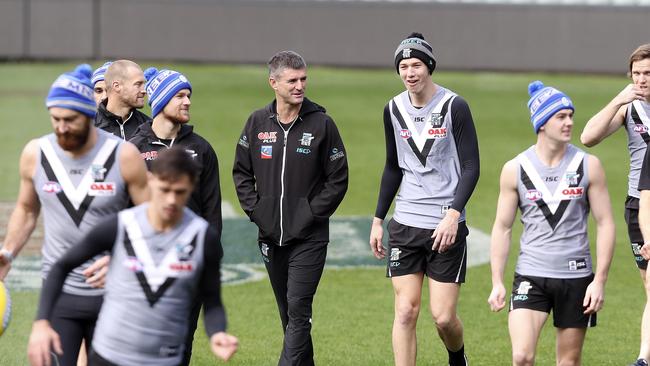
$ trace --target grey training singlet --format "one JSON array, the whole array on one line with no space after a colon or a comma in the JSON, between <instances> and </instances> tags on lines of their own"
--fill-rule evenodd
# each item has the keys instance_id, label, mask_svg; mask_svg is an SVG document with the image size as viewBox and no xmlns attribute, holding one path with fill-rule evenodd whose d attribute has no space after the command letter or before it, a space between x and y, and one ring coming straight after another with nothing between
<instances>
[{"instance_id":1,"label":"grey training singlet","mask_svg":"<svg viewBox=\"0 0 650 366\"><path fill-rule=\"evenodd\" d=\"M628 195L638 199L640 196L638 189L638 184L642 166L647 146L650 141L650 136L648 132L650 128L650 103L643 101L636 100L628 105L625 120L625 127L628 137L628 148L630 156L630 169L628 177Z\"/></svg>"},{"instance_id":2,"label":"grey training singlet","mask_svg":"<svg viewBox=\"0 0 650 366\"><path fill-rule=\"evenodd\" d=\"M42 250L42 277L46 278L53 264L71 247L78 244L89 231L108 216L126 207L129 199L126 187L120 171L119 156L122 141L107 133L97 129L97 142L91 150L80 158L70 158L57 143L55 134L48 134L38 140L40 149L35 173L33 177L34 187L41 203L44 220L44 244ZM66 279L63 291L70 294L90 296L103 295L103 289L95 289L85 283L86 278L81 272L95 260L91 260L71 272Z\"/></svg>"},{"instance_id":3,"label":"grey training singlet","mask_svg":"<svg viewBox=\"0 0 650 366\"><path fill-rule=\"evenodd\" d=\"M412 107L407 90L393 98L389 105L395 138L399 165L403 173L403 177L395 203L394 220L402 224L423 229L435 229L453 202L460 176L460 166L454 137L450 107L456 94L438 85L438 91L427 105L419 109ZM465 221L464 209L458 222Z\"/></svg>"},{"instance_id":4,"label":"grey training singlet","mask_svg":"<svg viewBox=\"0 0 650 366\"><path fill-rule=\"evenodd\" d=\"M197 292L204 263L204 240L208 223L185 207L182 222L168 232L156 232L147 219L147 203L120 212L118 219L118 231L108 274L103 305L99 315L93 340L93 348L103 357L121 366L138 365L175 366L181 364L191 308Z\"/></svg>"},{"instance_id":5,"label":"grey training singlet","mask_svg":"<svg viewBox=\"0 0 650 366\"><path fill-rule=\"evenodd\" d=\"M592 268L587 229L589 206L587 194L589 185L586 154L581 150L569 144L560 165L552 168L544 165L539 159L533 146L517 156L519 167L517 185L521 218L524 228L520 242L520 252L515 272L524 275L564 279L586 277L592 273Z\"/></svg>"}]
</instances>

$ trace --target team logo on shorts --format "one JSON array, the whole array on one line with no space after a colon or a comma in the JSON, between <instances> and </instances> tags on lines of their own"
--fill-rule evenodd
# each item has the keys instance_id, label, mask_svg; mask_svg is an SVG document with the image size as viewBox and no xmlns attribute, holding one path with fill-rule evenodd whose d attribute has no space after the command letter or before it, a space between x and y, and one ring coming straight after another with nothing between
<instances>
[{"instance_id":1,"label":"team logo on shorts","mask_svg":"<svg viewBox=\"0 0 650 366\"><path fill-rule=\"evenodd\" d=\"M528 293L531 288L532 290L532 286L529 281L522 281L516 291L516 295L513 296L513 301L524 301L528 299Z\"/></svg>"},{"instance_id":2,"label":"team logo on shorts","mask_svg":"<svg viewBox=\"0 0 650 366\"><path fill-rule=\"evenodd\" d=\"M269 248L268 244L264 243L262 243L260 247L260 249L262 253L263 259L265 262L269 262L270 261L269 256Z\"/></svg>"},{"instance_id":3,"label":"team logo on shorts","mask_svg":"<svg viewBox=\"0 0 650 366\"><path fill-rule=\"evenodd\" d=\"M400 255L402 251L398 248L391 248L390 259L390 261L395 261L399 260Z\"/></svg>"},{"instance_id":4,"label":"team logo on shorts","mask_svg":"<svg viewBox=\"0 0 650 366\"><path fill-rule=\"evenodd\" d=\"M62 189L59 183L57 182L51 181L47 181L49 182L44 183L42 189L44 192L48 193L52 193L56 194L62 191Z\"/></svg>"},{"instance_id":5,"label":"team logo on shorts","mask_svg":"<svg viewBox=\"0 0 650 366\"><path fill-rule=\"evenodd\" d=\"M106 167L105 169L103 165L93 164L91 166L91 175L94 181L100 181L105 179Z\"/></svg>"},{"instance_id":6,"label":"team logo on shorts","mask_svg":"<svg viewBox=\"0 0 650 366\"><path fill-rule=\"evenodd\" d=\"M541 192L534 189L530 189L532 190L528 190L525 195L526 199L527 199L531 201L536 201L542 199L542 194Z\"/></svg>"},{"instance_id":7,"label":"team logo on shorts","mask_svg":"<svg viewBox=\"0 0 650 366\"><path fill-rule=\"evenodd\" d=\"M272 159L272 145L264 145L262 146L261 147L261 159Z\"/></svg>"}]
</instances>

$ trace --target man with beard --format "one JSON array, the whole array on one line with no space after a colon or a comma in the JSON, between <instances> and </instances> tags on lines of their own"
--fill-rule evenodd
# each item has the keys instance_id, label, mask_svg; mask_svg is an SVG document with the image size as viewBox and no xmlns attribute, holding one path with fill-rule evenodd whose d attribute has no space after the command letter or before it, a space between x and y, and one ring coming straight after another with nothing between
<instances>
[{"instance_id":1,"label":"man with beard","mask_svg":"<svg viewBox=\"0 0 650 366\"><path fill-rule=\"evenodd\" d=\"M193 127L189 125L192 87L188 79L179 72L171 70L158 70L152 67L146 70L145 75L147 80L146 88L153 117L153 123L145 123L141 125L130 142L137 146L149 169L160 151L175 147L182 147L199 166L198 179L194 187L192 194L187 203L188 208L206 220L216 231L220 238L222 225L220 188L218 162L216 154L209 142L194 132ZM195 299L190 321L183 365L189 364L191 354L193 337L200 311L201 299Z\"/></svg>"},{"instance_id":2,"label":"man with beard","mask_svg":"<svg viewBox=\"0 0 650 366\"><path fill-rule=\"evenodd\" d=\"M144 106L145 88L145 80L143 72L139 65L129 60L119 60L114 62L106 69L105 76L106 100L99 104L95 121L95 126L113 134L127 141L133 136L139 125L151 121L149 117L138 110Z\"/></svg>"},{"instance_id":3,"label":"man with beard","mask_svg":"<svg viewBox=\"0 0 650 366\"><path fill-rule=\"evenodd\" d=\"M42 249L42 279L46 278L53 264L89 231L109 215L127 207L130 198L136 205L148 199L146 168L138 157L138 151L134 146L92 126L96 110L90 78L92 71L89 65L80 65L74 71L61 75L53 84L46 99L46 103L54 132L29 142L24 148L20 161L20 186L16 206L9 219L4 245L0 251L0 281L4 279L10 269L12 260L21 251L35 227L42 206L44 215L44 243ZM96 319L102 300L103 291L102 287L106 270L105 265L91 278L86 279L92 260L76 268L65 279L62 295L55 305L51 320L52 327L60 334L64 353L60 361L60 365L76 365L77 357L82 339L86 341L86 348L90 346Z\"/></svg>"},{"instance_id":4,"label":"man with beard","mask_svg":"<svg viewBox=\"0 0 650 366\"><path fill-rule=\"evenodd\" d=\"M95 101L98 106L106 99L107 95L105 79L105 74L108 68L112 63L112 61L108 61L94 71L92 75L91 81L94 87L94 94L93 94Z\"/></svg>"}]
</instances>

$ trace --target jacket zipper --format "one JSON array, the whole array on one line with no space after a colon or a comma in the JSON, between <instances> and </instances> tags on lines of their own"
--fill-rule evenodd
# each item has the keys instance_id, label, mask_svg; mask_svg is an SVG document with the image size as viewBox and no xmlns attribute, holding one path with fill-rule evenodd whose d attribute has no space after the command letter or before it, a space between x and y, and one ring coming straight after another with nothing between
<instances>
[{"instance_id":1,"label":"jacket zipper","mask_svg":"<svg viewBox=\"0 0 650 366\"><path fill-rule=\"evenodd\" d=\"M121 124L119 120L116 120L120 128L120 132L122 137L125 142L126 140L125 132L124 128L124 124L130 119L133 114L133 111L131 111L131 112L127 118Z\"/></svg>"},{"instance_id":2,"label":"jacket zipper","mask_svg":"<svg viewBox=\"0 0 650 366\"><path fill-rule=\"evenodd\" d=\"M292 123L286 131L280 123L276 115L276 120L282 129L284 133L283 150L283 155L281 173L281 185L280 208L280 238L279 245L282 246L283 244L283 236L284 232L283 227L283 211L284 189L285 189L284 184L285 169L288 134L290 130L296 122Z\"/></svg>"}]
</instances>

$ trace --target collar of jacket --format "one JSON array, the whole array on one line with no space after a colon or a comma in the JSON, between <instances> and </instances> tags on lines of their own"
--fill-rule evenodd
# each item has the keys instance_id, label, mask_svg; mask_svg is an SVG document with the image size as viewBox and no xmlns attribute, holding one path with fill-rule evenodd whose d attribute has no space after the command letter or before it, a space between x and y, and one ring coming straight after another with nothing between
<instances>
[{"instance_id":1,"label":"collar of jacket","mask_svg":"<svg viewBox=\"0 0 650 366\"><path fill-rule=\"evenodd\" d=\"M107 99L106 99L100 103L98 107L98 113L102 114L105 118L112 120L116 120L122 123L123 119L121 116L116 115L108 110L107 107ZM132 116L135 112L136 108L131 108L129 116Z\"/></svg>"},{"instance_id":2,"label":"collar of jacket","mask_svg":"<svg viewBox=\"0 0 650 366\"><path fill-rule=\"evenodd\" d=\"M299 117L302 119L309 114L317 112L327 113L326 112L325 108L313 102L305 97L303 100L299 113ZM267 110L270 114L269 118L273 118L277 115L277 111L276 106L277 102L275 99L267 106Z\"/></svg>"},{"instance_id":3,"label":"collar of jacket","mask_svg":"<svg viewBox=\"0 0 650 366\"><path fill-rule=\"evenodd\" d=\"M153 132L152 126L153 122L147 122L149 123L144 123L139 126L137 131L136 131L135 135L142 135L146 136L148 143L150 143L161 140L156 136L154 130ZM182 124L174 140L177 141L181 140L193 133L193 126L186 124Z\"/></svg>"}]
</instances>

